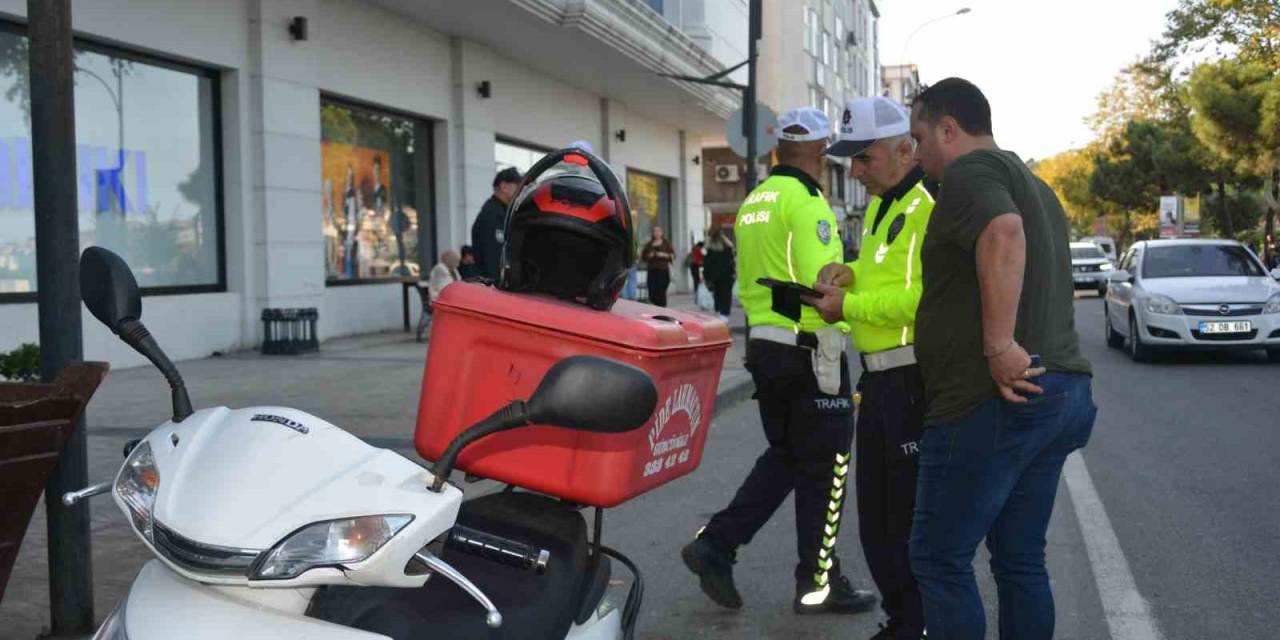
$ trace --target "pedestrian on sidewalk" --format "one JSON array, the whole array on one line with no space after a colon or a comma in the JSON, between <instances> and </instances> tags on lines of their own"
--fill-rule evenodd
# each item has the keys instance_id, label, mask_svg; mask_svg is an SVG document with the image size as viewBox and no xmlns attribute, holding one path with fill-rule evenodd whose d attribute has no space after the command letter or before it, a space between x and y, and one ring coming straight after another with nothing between
<instances>
[{"instance_id":1,"label":"pedestrian on sidewalk","mask_svg":"<svg viewBox=\"0 0 1280 640\"><path fill-rule=\"evenodd\" d=\"M463 245L460 249L460 261L457 269L461 279L465 281L479 276L479 269L476 263L475 254L473 248L469 245Z\"/></svg>"},{"instance_id":2,"label":"pedestrian on sidewalk","mask_svg":"<svg viewBox=\"0 0 1280 640\"><path fill-rule=\"evenodd\" d=\"M703 274L706 285L713 295L715 311L727 324L731 310L733 285L735 278L735 247L720 227L713 227L709 233L705 245Z\"/></svg>"},{"instance_id":3,"label":"pedestrian on sidewalk","mask_svg":"<svg viewBox=\"0 0 1280 640\"><path fill-rule=\"evenodd\" d=\"M440 294L446 286L460 280L461 276L458 270L460 265L460 256L458 252L448 250L441 255L440 262L433 266L430 272L428 280L428 288L430 295L430 300L433 302L439 298Z\"/></svg>"},{"instance_id":4,"label":"pedestrian on sidewalk","mask_svg":"<svg viewBox=\"0 0 1280 640\"><path fill-rule=\"evenodd\" d=\"M750 542L794 490L798 561L795 571L795 613L856 613L873 609L877 599L869 592L854 589L844 574L835 550L849 468L853 421L850 381L844 352L848 327L826 323L811 307L802 309L797 320L773 311L771 290L756 280L766 278L813 284L823 266L840 260L842 249L835 216L822 193L819 179L826 171L825 151L830 133L829 120L821 110L809 106L785 113L779 121L778 161L769 178L749 194L738 212L734 230L739 244L738 270L742 275L741 294L748 321L747 366L755 383L761 418L768 445L727 507L716 514L681 554L686 566L699 576L701 589L718 605L739 609L743 603L734 583L732 569L738 548ZM708 251L708 280L713 254Z\"/></svg>"},{"instance_id":5,"label":"pedestrian on sidewalk","mask_svg":"<svg viewBox=\"0 0 1280 640\"><path fill-rule=\"evenodd\" d=\"M704 261L704 242L700 241L694 244L687 260L694 287L695 295L699 286L703 285L702 278L702 268Z\"/></svg>"},{"instance_id":6,"label":"pedestrian on sidewalk","mask_svg":"<svg viewBox=\"0 0 1280 640\"><path fill-rule=\"evenodd\" d=\"M815 286L825 297L811 302L827 322L847 321L861 358L862 374L857 386L861 396L855 439L856 481L859 531L865 559L876 584L888 622L871 640L920 640L925 634L925 619L919 592L911 570L908 552L916 489L918 444L923 428L923 381L913 348L916 313L922 290L921 248L935 200L915 159L915 145L910 135L910 112L892 99L880 96L850 100L843 113L839 141L826 151L830 156L851 157L850 176L860 182L872 196L867 208L867 234L862 238L866 251L852 263L825 266Z\"/></svg>"},{"instance_id":7,"label":"pedestrian on sidewalk","mask_svg":"<svg viewBox=\"0 0 1280 640\"><path fill-rule=\"evenodd\" d=\"M971 566L977 546L985 537L999 598L999 637L1003 640L1051 640L1056 616L1045 561L1046 534L1066 456L1088 442L1096 414L1091 391L1091 365L1081 354L1074 318L1069 229L1064 210L1051 188L1033 174L1016 154L999 148L993 139L990 105L980 90L965 79L947 78L926 89L912 104L912 133L919 144L917 155L925 173L943 183L923 245L923 291L916 322L916 352L925 386L925 430L920 443L918 487L909 556L922 596L930 639L981 640L985 635L985 613Z\"/></svg>"},{"instance_id":8,"label":"pedestrian on sidewalk","mask_svg":"<svg viewBox=\"0 0 1280 640\"><path fill-rule=\"evenodd\" d=\"M667 291L670 281L670 266L674 260L674 249L669 240L665 238L663 228L654 225L651 232L651 239L643 247L641 253L641 260L645 263L647 274L646 284L650 303L657 306L667 307Z\"/></svg>"},{"instance_id":9,"label":"pedestrian on sidewalk","mask_svg":"<svg viewBox=\"0 0 1280 640\"><path fill-rule=\"evenodd\" d=\"M493 192L490 198L485 202L473 224L471 232L473 248L481 276L495 282L499 279L503 246L505 238L506 211L519 188L523 176L513 167L509 167L497 173L492 182Z\"/></svg>"}]
</instances>

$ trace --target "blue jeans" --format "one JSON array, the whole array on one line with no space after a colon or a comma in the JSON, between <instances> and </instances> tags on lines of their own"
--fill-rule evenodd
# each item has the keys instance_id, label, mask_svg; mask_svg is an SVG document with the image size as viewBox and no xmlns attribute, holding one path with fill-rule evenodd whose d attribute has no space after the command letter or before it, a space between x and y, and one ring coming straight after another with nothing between
<instances>
[{"instance_id":1,"label":"blue jeans","mask_svg":"<svg viewBox=\"0 0 1280 640\"><path fill-rule=\"evenodd\" d=\"M985 537L991 556L991 569L999 591L999 637L1003 640L1052 640L1055 612L1045 562L1046 534L1065 457L1088 442L1097 412L1092 399L1090 376L1050 372L1037 381L1045 392L1025 405L1013 405L996 396L956 422L928 427L920 443L917 495L910 544L910 561L922 595L929 640L983 640L987 621L971 565L978 544Z\"/></svg>"}]
</instances>

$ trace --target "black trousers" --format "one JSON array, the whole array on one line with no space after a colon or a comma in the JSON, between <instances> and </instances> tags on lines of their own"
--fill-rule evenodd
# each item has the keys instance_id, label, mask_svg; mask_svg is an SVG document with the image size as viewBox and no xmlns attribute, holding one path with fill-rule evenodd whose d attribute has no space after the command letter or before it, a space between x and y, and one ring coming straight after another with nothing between
<instances>
[{"instance_id":1,"label":"black trousers","mask_svg":"<svg viewBox=\"0 0 1280 640\"><path fill-rule=\"evenodd\" d=\"M654 305L663 307L667 306L667 291L670 281L670 274L668 269L649 269L647 272L646 286L650 303Z\"/></svg>"},{"instance_id":2,"label":"black trousers","mask_svg":"<svg viewBox=\"0 0 1280 640\"><path fill-rule=\"evenodd\" d=\"M798 565L795 572L798 588L806 592L823 586L840 572L835 545L848 486L853 422L850 379L842 358L841 390L835 395L821 394L813 372L810 349L751 339L747 346L747 364L757 388L756 396L768 447L759 458L727 508L714 515L702 534L711 542L730 550L749 543L791 492L795 492Z\"/></svg>"},{"instance_id":3,"label":"black trousers","mask_svg":"<svg viewBox=\"0 0 1280 640\"><path fill-rule=\"evenodd\" d=\"M717 313L726 316L730 315L732 303L732 289L734 281L731 277L713 282L708 281L708 285L713 295L715 309Z\"/></svg>"},{"instance_id":4,"label":"black trousers","mask_svg":"<svg viewBox=\"0 0 1280 640\"><path fill-rule=\"evenodd\" d=\"M921 597L909 563L908 549L916 491L918 444L923 431L924 398L922 377L918 365L912 365L874 373L863 373L858 386L862 395L857 421L856 446L856 481L860 537L867 564L882 598L882 607L888 617L905 631L919 637L925 626Z\"/></svg>"},{"instance_id":5,"label":"black trousers","mask_svg":"<svg viewBox=\"0 0 1280 640\"><path fill-rule=\"evenodd\" d=\"M689 268L693 280L695 293L698 286L702 284L701 265L692 264Z\"/></svg>"}]
</instances>

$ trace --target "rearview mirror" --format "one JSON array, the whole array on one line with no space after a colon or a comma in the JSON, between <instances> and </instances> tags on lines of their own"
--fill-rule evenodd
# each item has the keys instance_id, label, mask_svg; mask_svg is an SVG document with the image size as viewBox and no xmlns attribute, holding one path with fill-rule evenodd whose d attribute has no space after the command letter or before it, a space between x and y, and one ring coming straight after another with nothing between
<instances>
[{"instance_id":1,"label":"rearview mirror","mask_svg":"<svg viewBox=\"0 0 1280 640\"><path fill-rule=\"evenodd\" d=\"M594 356L573 356L557 362L546 374L528 402L529 420L536 424L551 425L598 433L622 433L641 427L646 423L656 407L657 389L652 379L645 371L630 365Z\"/></svg>"},{"instance_id":2,"label":"rearview mirror","mask_svg":"<svg viewBox=\"0 0 1280 640\"><path fill-rule=\"evenodd\" d=\"M1133 282L1133 276L1127 270L1117 270L1110 273L1108 277L1109 282L1116 283L1129 283Z\"/></svg>"},{"instance_id":3,"label":"rearview mirror","mask_svg":"<svg viewBox=\"0 0 1280 640\"><path fill-rule=\"evenodd\" d=\"M1270 274L1273 279L1280 281L1280 266L1271 270Z\"/></svg>"},{"instance_id":4,"label":"rearview mirror","mask_svg":"<svg viewBox=\"0 0 1280 640\"><path fill-rule=\"evenodd\" d=\"M119 334L121 325L126 321L140 319L142 310L140 292L133 274L123 259L109 250L99 247L89 247L82 253L80 261L80 292L85 305L95 317L114 332Z\"/></svg>"}]
</instances>

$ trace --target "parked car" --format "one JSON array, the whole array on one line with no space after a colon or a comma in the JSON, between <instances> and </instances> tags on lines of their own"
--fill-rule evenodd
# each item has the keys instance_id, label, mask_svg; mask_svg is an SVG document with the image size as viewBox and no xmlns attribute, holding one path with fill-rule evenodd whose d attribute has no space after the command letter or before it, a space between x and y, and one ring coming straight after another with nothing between
<instances>
[{"instance_id":1,"label":"parked car","mask_svg":"<svg viewBox=\"0 0 1280 640\"><path fill-rule=\"evenodd\" d=\"M1110 275L1114 268L1112 263L1099 246L1091 242L1074 242L1069 245L1070 249L1074 284L1076 289L1095 289L1100 296L1105 295Z\"/></svg>"},{"instance_id":2,"label":"parked car","mask_svg":"<svg viewBox=\"0 0 1280 640\"><path fill-rule=\"evenodd\" d=\"M1127 250L1112 277L1104 305L1106 339L1109 346L1119 348L1126 345L1134 361L1148 361L1153 351L1196 349L1264 349L1272 362L1280 362L1280 277L1280 269L1268 273L1252 249L1232 240L1180 239L1137 242Z\"/></svg>"},{"instance_id":3,"label":"parked car","mask_svg":"<svg viewBox=\"0 0 1280 640\"><path fill-rule=\"evenodd\" d=\"M1117 259L1117 245L1114 239L1108 236L1093 236L1080 238L1079 242L1090 242L1101 248L1106 257L1114 263Z\"/></svg>"}]
</instances>

